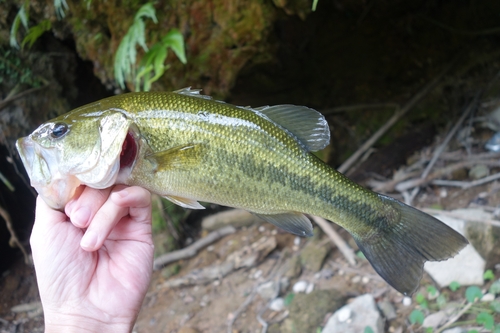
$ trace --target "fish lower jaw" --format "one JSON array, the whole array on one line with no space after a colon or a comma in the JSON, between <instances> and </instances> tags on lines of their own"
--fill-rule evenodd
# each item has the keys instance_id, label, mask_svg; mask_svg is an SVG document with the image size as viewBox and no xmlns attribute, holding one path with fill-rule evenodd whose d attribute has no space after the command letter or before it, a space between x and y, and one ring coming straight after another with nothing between
<instances>
[{"instance_id":1,"label":"fish lower jaw","mask_svg":"<svg viewBox=\"0 0 500 333\"><path fill-rule=\"evenodd\" d=\"M66 178L53 180L51 182L49 185L45 184L39 186L35 184L32 184L35 188L44 201L52 208L58 210L63 210L65 206L73 197L77 188L82 184L76 177L72 176L67 176Z\"/></svg>"}]
</instances>

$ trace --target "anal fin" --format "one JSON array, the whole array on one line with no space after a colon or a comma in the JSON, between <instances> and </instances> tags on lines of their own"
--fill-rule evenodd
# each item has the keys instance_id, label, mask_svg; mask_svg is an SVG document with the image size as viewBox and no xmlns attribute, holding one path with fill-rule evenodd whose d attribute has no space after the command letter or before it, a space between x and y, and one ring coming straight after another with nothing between
<instances>
[{"instance_id":1,"label":"anal fin","mask_svg":"<svg viewBox=\"0 0 500 333\"><path fill-rule=\"evenodd\" d=\"M305 236L309 237L313 235L313 228L311 223L309 219L304 215L300 213L290 212L289 213L273 214L263 214L253 213L253 214L266 221L290 233L300 236L305 237Z\"/></svg>"},{"instance_id":2,"label":"anal fin","mask_svg":"<svg viewBox=\"0 0 500 333\"><path fill-rule=\"evenodd\" d=\"M175 204L185 208L194 209L205 209L205 207L201 205L198 201L191 199L179 197L177 196L168 195L163 197Z\"/></svg>"}]
</instances>

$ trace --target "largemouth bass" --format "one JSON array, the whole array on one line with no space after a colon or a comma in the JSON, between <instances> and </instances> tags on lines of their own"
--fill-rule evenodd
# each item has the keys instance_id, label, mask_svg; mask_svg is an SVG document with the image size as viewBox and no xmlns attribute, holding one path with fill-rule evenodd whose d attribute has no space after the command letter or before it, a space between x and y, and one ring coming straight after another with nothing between
<instances>
[{"instance_id":1,"label":"largemouth bass","mask_svg":"<svg viewBox=\"0 0 500 333\"><path fill-rule=\"evenodd\" d=\"M360 249L378 273L393 287L404 294L411 294L416 290L422 275L424 262L445 260L457 254L468 242L464 237L433 217L391 198L368 190L353 182L315 157L311 152L323 149L330 141L329 125L320 113L310 108L290 105L267 106L258 108L240 107L217 101L188 88L174 92L131 93L108 98L78 108L43 124L29 136L18 140L17 147L33 186L47 203L55 209L62 209L74 194L77 187L82 184L95 188L105 188L115 184L138 185L162 196L181 206L194 209L203 209L199 201L246 209L267 221L291 233L302 236L312 236L313 226L305 214L317 215L334 222L346 229L354 238Z\"/></svg>"}]
</instances>

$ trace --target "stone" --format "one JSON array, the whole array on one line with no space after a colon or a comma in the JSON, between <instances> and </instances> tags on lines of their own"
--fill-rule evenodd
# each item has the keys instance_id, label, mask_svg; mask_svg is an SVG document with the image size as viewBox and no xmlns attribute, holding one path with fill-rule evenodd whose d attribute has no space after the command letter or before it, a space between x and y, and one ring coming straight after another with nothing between
<instances>
[{"instance_id":1,"label":"stone","mask_svg":"<svg viewBox=\"0 0 500 333\"><path fill-rule=\"evenodd\" d=\"M296 294L289 307L289 317L282 322L281 329L281 333L299 333L317 332L318 327L322 325L325 317L327 313L332 313L341 307L346 297L339 291L334 289L318 290L318 289L308 294Z\"/></svg>"},{"instance_id":2,"label":"stone","mask_svg":"<svg viewBox=\"0 0 500 333\"><path fill-rule=\"evenodd\" d=\"M178 333L199 333L199 331L193 328L189 327L183 327L179 329Z\"/></svg>"},{"instance_id":3,"label":"stone","mask_svg":"<svg viewBox=\"0 0 500 333\"><path fill-rule=\"evenodd\" d=\"M426 316L422 325L424 327L436 328L445 322L447 318L447 314L443 311L438 311L438 312L430 314L431 315Z\"/></svg>"},{"instance_id":4,"label":"stone","mask_svg":"<svg viewBox=\"0 0 500 333\"><path fill-rule=\"evenodd\" d=\"M386 300L384 300L377 303L378 307L381 311L385 318L389 321L397 318L396 310L391 302Z\"/></svg>"},{"instance_id":5,"label":"stone","mask_svg":"<svg viewBox=\"0 0 500 333\"><path fill-rule=\"evenodd\" d=\"M445 261L437 262L426 262L424 266L425 270L441 288L447 286L452 282L456 281L461 285L483 285L483 275L485 267L485 261L473 247L469 244L458 254L456 256ZM434 216L462 234L466 233L465 232L466 221L442 215Z\"/></svg>"},{"instance_id":6,"label":"stone","mask_svg":"<svg viewBox=\"0 0 500 333\"><path fill-rule=\"evenodd\" d=\"M299 255L294 255L287 263L287 267L284 276L291 279L297 278L301 273L302 269L302 268Z\"/></svg>"},{"instance_id":7,"label":"stone","mask_svg":"<svg viewBox=\"0 0 500 333\"><path fill-rule=\"evenodd\" d=\"M486 165L479 164L474 166L470 169L468 174L471 179L476 180L483 178L489 175L490 174L490 170L489 169Z\"/></svg>"},{"instance_id":8,"label":"stone","mask_svg":"<svg viewBox=\"0 0 500 333\"><path fill-rule=\"evenodd\" d=\"M296 282L292 288L293 292L298 293L302 293L306 291L309 284L307 281L302 280L297 282Z\"/></svg>"},{"instance_id":9,"label":"stone","mask_svg":"<svg viewBox=\"0 0 500 333\"><path fill-rule=\"evenodd\" d=\"M269 300L274 298L277 294L278 290L277 289L278 287L275 281L269 281L258 286L257 289L258 294L264 299Z\"/></svg>"},{"instance_id":10,"label":"stone","mask_svg":"<svg viewBox=\"0 0 500 333\"><path fill-rule=\"evenodd\" d=\"M500 242L500 229L498 226L494 226L487 223L479 223L470 221L466 223L465 234L469 241L486 262L486 267L492 267L500 262L500 248L498 245ZM481 209L475 209L461 209L453 211L462 214L466 220L468 216L472 220L481 220L485 221L490 220L495 220L494 215Z\"/></svg>"},{"instance_id":11,"label":"stone","mask_svg":"<svg viewBox=\"0 0 500 333\"><path fill-rule=\"evenodd\" d=\"M323 329L321 333L333 333L356 332L363 332L366 327L370 327L374 333L383 333L384 326L382 318L376 306L374 298L371 294L366 294L355 298L351 303L346 305L332 315ZM351 314L348 320L342 321L340 320L345 318L346 309L350 310Z\"/></svg>"},{"instance_id":12,"label":"stone","mask_svg":"<svg viewBox=\"0 0 500 333\"><path fill-rule=\"evenodd\" d=\"M269 309L271 309L273 311L281 311L285 308L284 299L282 298L277 298L270 302Z\"/></svg>"},{"instance_id":13,"label":"stone","mask_svg":"<svg viewBox=\"0 0 500 333\"><path fill-rule=\"evenodd\" d=\"M303 249L300 254L301 263L304 268L310 271L315 272L320 271L324 261L326 257L330 250L330 244L325 245L321 245L319 238L317 241L314 237L313 239L309 241Z\"/></svg>"},{"instance_id":14,"label":"stone","mask_svg":"<svg viewBox=\"0 0 500 333\"><path fill-rule=\"evenodd\" d=\"M448 329L443 331L442 333L467 333L469 330L465 328L459 327L453 327L455 328Z\"/></svg>"}]
</instances>

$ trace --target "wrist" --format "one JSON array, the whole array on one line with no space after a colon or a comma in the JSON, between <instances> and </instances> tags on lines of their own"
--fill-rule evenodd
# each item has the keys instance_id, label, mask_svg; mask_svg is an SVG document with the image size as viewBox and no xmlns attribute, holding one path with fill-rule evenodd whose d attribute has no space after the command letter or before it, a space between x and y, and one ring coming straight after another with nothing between
<instances>
[{"instance_id":1,"label":"wrist","mask_svg":"<svg viewBox=\"0 0 500 333\"><path fill-rule=\"evenodd\" d=\"M125 333L131 333L135 320L131 320L128 322L105 322L96 319L78 315L65 315L59 314L55 315L45 314L45 333L91 333L102 332Z\"/></svg>"}]
</instances>

